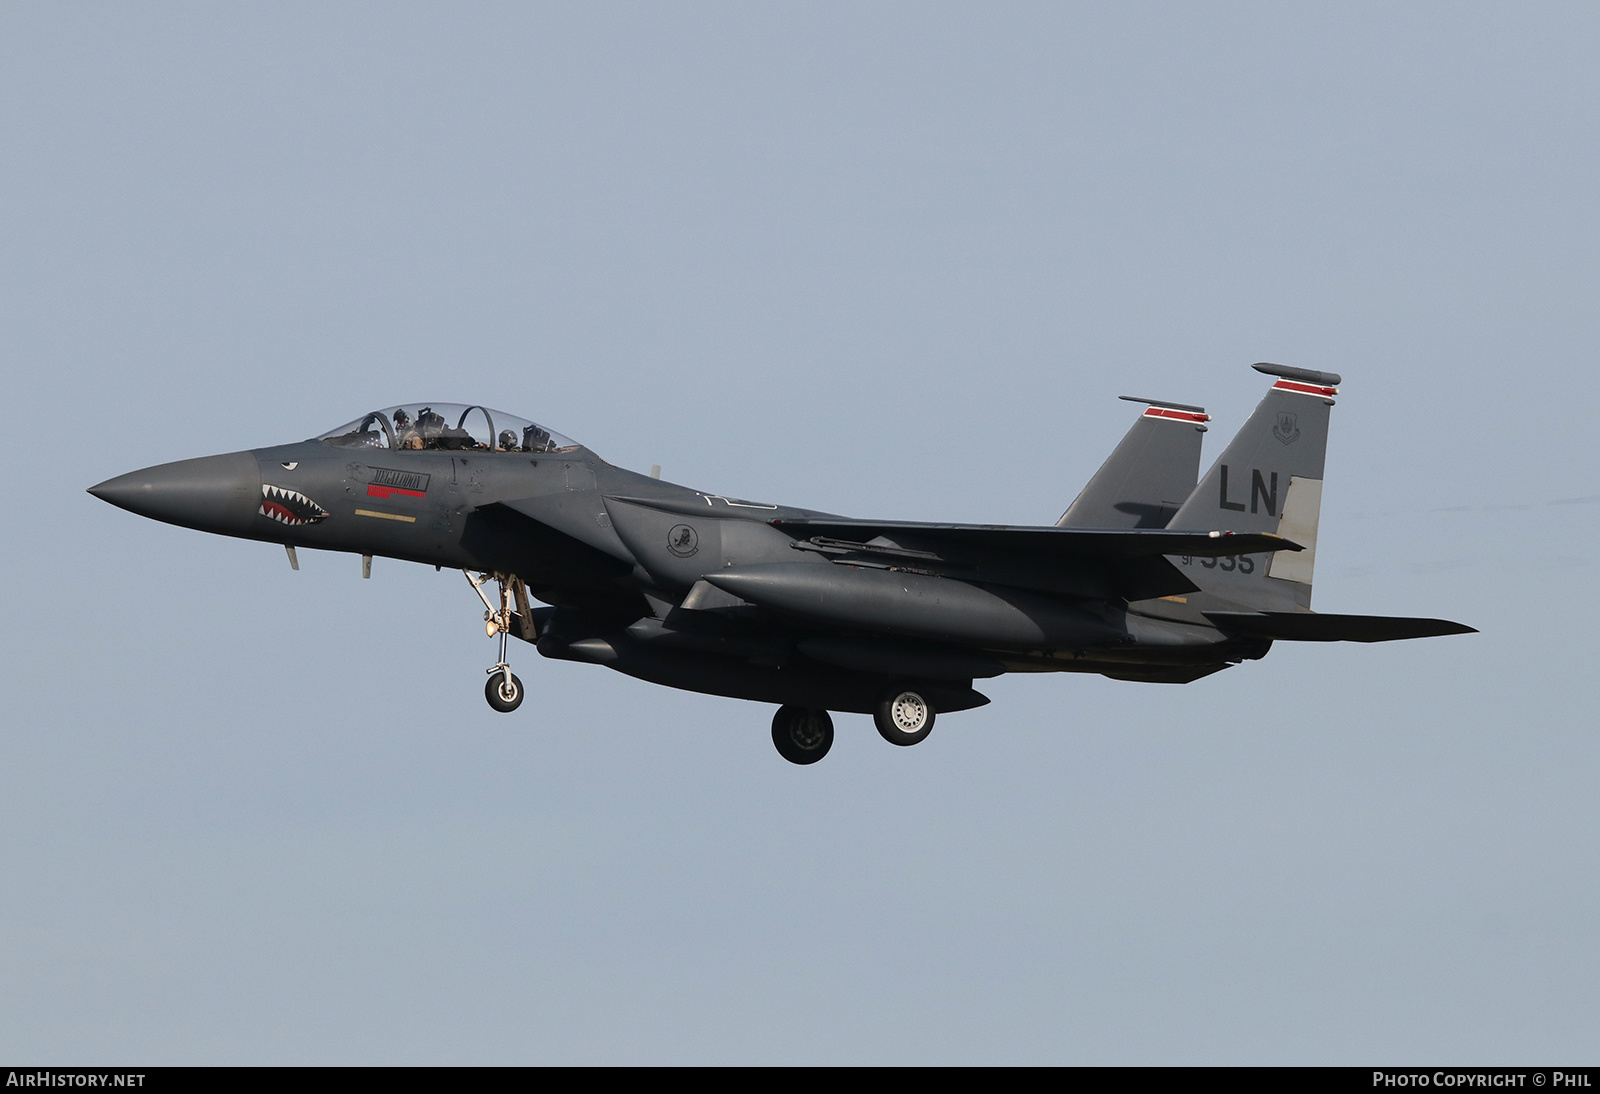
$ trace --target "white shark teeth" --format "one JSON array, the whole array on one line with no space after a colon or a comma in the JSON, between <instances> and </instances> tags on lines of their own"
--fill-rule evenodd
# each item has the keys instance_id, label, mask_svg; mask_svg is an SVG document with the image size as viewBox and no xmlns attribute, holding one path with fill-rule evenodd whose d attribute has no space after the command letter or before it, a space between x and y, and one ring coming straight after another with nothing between
<instances>
[{"instance_id":1,"label":"white shark teeth","mask_svg":"<svg viewBox=\"0 0 1600 1094\"><path fill-rule=\"evenodd\" d=\"M263 499L258 509L259 514L289 526L299 526L317 522L328 517L328 512L306 496L296 491L263 483L262 488Z\"/></svg>"}]
</instances>

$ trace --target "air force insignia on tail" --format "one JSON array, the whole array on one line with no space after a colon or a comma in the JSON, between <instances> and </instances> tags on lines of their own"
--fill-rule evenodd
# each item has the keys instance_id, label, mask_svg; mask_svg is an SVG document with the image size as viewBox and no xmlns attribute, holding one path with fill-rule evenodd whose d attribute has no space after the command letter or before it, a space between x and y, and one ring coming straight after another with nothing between
<instances>
[{"instance_id":1,"label":"air force insignia on tail","mask_svg":"<svg viewBox=\"0 0 1600 1094\"><path fill-rule=\"evenodd\" d=\"M1277 440L1286 445L1292 444L1300 438L1300 431L1298 427L1298 415L1293 412L1279 412L1276 417L1276 422L1272 430L1272 434Z\"/></svg>"}]
</instances>

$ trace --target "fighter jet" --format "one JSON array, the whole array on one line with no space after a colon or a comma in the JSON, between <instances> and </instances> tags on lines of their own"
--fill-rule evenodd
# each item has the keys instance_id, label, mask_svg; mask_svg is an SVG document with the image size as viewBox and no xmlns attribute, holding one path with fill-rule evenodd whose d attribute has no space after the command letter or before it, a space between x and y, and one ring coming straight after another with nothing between
<instances>
[{"instance_id":1,"label":"fighter jet","mask_svg":"<svg viewBox=\"0 0 1600 1094\"><path fill-rule=\"evenodd\" d=\"M870 713L883 739L904 747L926 740L937 716L987 704L973 682L1011 672L1079 672L1141 682L1185 683L1266 654L1275 641L1379 641L1474 632L1449 620L1314 613L1310 605L1328 426L1340 376L1264 363L1252 367L1274 379L1261 404L1197 484L1204 408L1151 399L1111 457L1054 526L1011 526L863 520L696 490L610 465L589 449L538 424L478 405L406 404L375 411L303 442L157 465L102 482L88 492L134 513L194 529L281 544L298 570L297 547L359 554L367 577L374 555L462 571L483 604L486 632L499 640L499 661L487 670L486 699L496 711L514 711L525 693L507 658L508 637L530 642L545 657L597 664L661 685L776 705L771 738L785 760L810 765L827 754L835 734L830 712Z\"/></svg>"}]
</instances>

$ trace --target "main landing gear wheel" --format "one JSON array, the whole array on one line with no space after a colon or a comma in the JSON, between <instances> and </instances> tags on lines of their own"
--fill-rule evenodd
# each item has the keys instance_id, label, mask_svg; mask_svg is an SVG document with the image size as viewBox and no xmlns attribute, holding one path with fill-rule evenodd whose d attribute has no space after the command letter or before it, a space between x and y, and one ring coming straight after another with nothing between
<instances>
[{"instance_id":1,"label":"main landing gear wheel","mask_svg":"<svg viewBox=\"0 0 1600 1094\"><path fill-rule=\"evenodd\" d=\"M497 711L507 713L515 710L521 703L525 695L522 683L516 675L497 669L493 671L486 683L485 695L489 705ZM509 676L509 686L506 680Z\"/></svg>"},{"instance_id":2,"label":"main landing gear wheel","mask_svg":"<svg viewBox=\"0 0 1600 1094\"><path fill-rule=\"evenodd\" d=\"M935 719L935 709L923 694L911 688L899 687L890 691L878 705L874 713L875 724L881 736L890 743L901 746L914 745L924 740L930 733Z\"/></svg>"},{"instance_id":3,"label":"main landing gear wheel","mask_svg":"<svg viewBox=\"0 0 1600 1094\"><path fill-rule=\"evenodd\" d=\"M803 765L815 763L825 756L833 743L834 729L831 717L827 711L785 704L776 712L772 724L772 740L781 756L793 764Z\"/></svg>"}]
</instances>

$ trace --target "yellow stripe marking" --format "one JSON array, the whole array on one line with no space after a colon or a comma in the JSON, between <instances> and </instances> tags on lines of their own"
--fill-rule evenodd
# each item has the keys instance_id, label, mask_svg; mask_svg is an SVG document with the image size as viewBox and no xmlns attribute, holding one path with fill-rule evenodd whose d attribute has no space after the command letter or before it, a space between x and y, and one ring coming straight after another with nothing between
<instances>
[{"instance_id":1,"label":"yellow stripe marking","mask_svg":"<svg viewBox=\"0 0 1600 1094\"><path fill-rule=\"evenodd\" d=\"M415 523L417 517L357 508L354 515L411 523Z\"/></svg>"}]
</instances>

